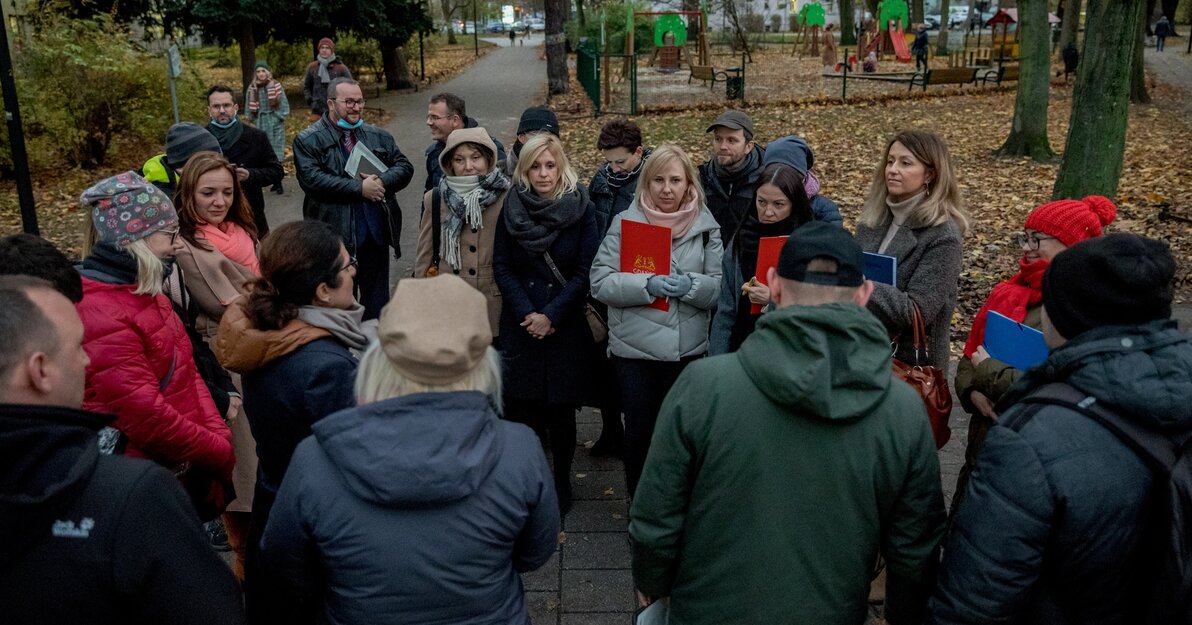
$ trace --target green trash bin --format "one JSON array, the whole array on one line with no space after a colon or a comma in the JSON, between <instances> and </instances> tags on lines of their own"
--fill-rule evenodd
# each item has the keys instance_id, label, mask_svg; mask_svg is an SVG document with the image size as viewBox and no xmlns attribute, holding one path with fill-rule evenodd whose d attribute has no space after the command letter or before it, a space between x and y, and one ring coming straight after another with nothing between
<instances>
[{"instance_id":1,"label":"green trash bin","mask_svg":"<svg viewBox=\"0 0 1192 625\"><path fill-rule=\"evenodd\" d=\"M725 81L726 87L726 99L731 100L743 100L745 88L743 70L741 67L730 67L723 70L726 75Z\"/></svg>"}]
</instances>

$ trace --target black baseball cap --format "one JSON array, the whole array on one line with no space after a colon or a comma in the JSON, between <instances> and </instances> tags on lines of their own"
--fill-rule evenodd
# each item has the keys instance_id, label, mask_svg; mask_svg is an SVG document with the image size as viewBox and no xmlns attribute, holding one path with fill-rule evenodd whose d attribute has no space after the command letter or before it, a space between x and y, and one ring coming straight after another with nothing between
<instances>
[{"instance_id":1,"label":"black baseball cap","mask_svg":"<svg viewBox=\"0 0 1192 625\"><path fill-rule=\"evenodd\" d=\"M830 286L856 287L862 285L865 279L863 274L864 258L862 250L849 233L841 227L824 222L814 221L797 228L782 247L777 266L777 272L780 277L800 282ZM818 258L830 259L837 263L837 271L833 273L808 271L809 262Z\"/></svg>"}]
</instances>

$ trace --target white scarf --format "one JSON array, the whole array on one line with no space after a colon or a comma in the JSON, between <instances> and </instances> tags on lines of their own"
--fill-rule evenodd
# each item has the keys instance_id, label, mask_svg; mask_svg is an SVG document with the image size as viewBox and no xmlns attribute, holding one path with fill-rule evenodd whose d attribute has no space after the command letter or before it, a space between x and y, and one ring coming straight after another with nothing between
<instances>
[{"instance_id":1,"label":"white scarf","mask_svg":"<svg viewBox=\"0 0 1192 625\"><path fill-rule=\"evenodd\" d=\"M481 176L444 176L445 183L463 202L463 210L462 220L468 227L478 230L483 228L481 197L485 195L485 191L481 186ZM452 218L443 221L443 241L447 243L444 255L444 259L454 268L458 270L462 265L459 240L461 229L458 224L452 224Z\"/></svg>"}]
</instances>

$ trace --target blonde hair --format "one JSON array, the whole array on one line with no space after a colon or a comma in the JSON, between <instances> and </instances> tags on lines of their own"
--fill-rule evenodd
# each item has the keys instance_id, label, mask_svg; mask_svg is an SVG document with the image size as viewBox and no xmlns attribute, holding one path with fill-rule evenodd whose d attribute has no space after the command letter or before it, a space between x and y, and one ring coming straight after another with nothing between
<instances>
[{"instance_id":1,"label":"blonde hair","mask_svg":"<svg viewBox=\"0 0 1192 625\"><path fill-rule=\"evenodd\" d=\"M162 293L165 271L163 262L150 248L146 241L143 237L122 248L137 261L137 287L133 294L142 295L157 295Z\"/></svg>"},{"instance_id":2,"label":"blonde hair","mask_svg":"<svg viewBox=\"0 0 1192 625\"><path fill-rule=\"evenodd\" d=\"M871 228L879 228L888 223L892 216L886 201L888 195L885 172L890 150L894 143L899 143L904 147L932 173L931 180L926 184L927 196L914 208L907 220L908 227L927 227L939 225L951 220L957 225L963 237L970 225L970 217L965 211L947 145L941 137L933 132L921 130L906 130L896 134L887 143L881 159L876 168L860 217L860 223Z\"/></svg>"},{"instance_id":3,"label":"blonde hair","mask_svg":"<svg viewBox=\"0 0 1192 625\"><path fill-rule=\"evenodd\" d=\"M358 406L420 393L440 393L464 391L479 391L489 396L496 411L502 406L501 387L501 363L499 353L490 346L481 362L468 373L451 384L434 386L412 380L395 367L381 348L379 341L373 341L361 358L355 381L355 392Z\"/></svg>"},{"instance_id":4,"label":"blonde hair","mask_svg":"<svg viewBox=\"0 0 1192 625\"><path fill-rule=\"evenodd\" d=\"M682 148L672 144L662 144L655 148L646 162L638 179L634 197L634 204L642 206L642 199L649 191L649 182L658 172L677 159L680 163L689 183L689 189L694 189L699 208L703 208L706 204L706 198L700 182L699 173L689 157ZM685 197L681 199L684 204L690 199Z\"/></svg>"},{"instance_id":5,"label":"blonde hair","mask_svg":"<svg viewBox=\"0 0 1192 625\"><path fill-rule=\"evenodd\" d=\"M571 165L560 140L549 132L540 132L529 139L521 148L519 157L513 173L513 181L520 186L522 190L527 191L531 189L529 176L531 168L543 151L549 150L556 160L556 165L560 172L559 182L556 186L555 193L551 199L558 199L564 196L575 192L578 184L578 176Z\"/></svg>"}]
</instances>

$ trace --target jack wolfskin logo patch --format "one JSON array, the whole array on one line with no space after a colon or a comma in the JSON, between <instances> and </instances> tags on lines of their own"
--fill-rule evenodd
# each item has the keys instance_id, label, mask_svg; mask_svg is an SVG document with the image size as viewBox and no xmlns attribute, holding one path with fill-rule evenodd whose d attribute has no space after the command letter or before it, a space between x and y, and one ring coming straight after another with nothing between
<instances>
[{"instance_id":1,"label":"jack wolfskin logo patch","mask_svg":"<svg viewBox=\"0 0 1192 625\"><path fill-rule=\"evenodd\" d=\"M61 520L55 521L52 527L52 535L56 537L81 538L88 538L90 530L94 528L95 522L91 517L86 517L77 523L67 520Z\"/></svg>"}]
</instances>

